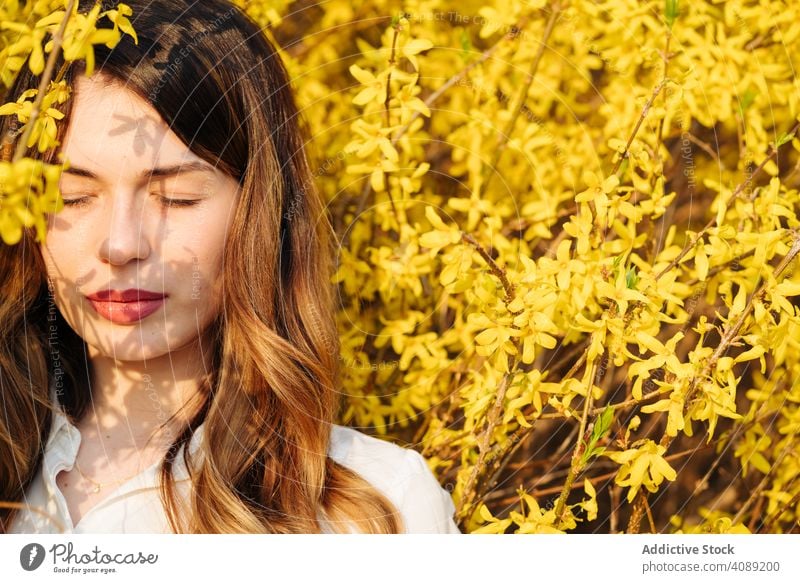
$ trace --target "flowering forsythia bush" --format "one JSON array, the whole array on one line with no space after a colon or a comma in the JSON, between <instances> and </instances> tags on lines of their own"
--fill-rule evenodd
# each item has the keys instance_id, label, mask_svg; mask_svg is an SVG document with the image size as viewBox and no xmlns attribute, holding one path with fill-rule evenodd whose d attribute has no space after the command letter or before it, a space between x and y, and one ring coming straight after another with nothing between
<instances>
[{"instance_id":1,"label":"flowering forsythia bush","mask_svg":"<svg viewBox=\"0 0 800 583\"><path fill-rule=\"evenodd\" d=\"M9 88L22 67L27 67L42 79L41 85L24 91L16 102L0 105L0 115L12 115L12 135L2 136L3 157L0 161L0 237L6 244L15 244L21 239L23 227L36 227L37 240L44 241L46 227L45 212L59 212L64 207L58 189L62 165L49 164L25 156L28 148L36 147L40 153L56 147L56 121L65 117L54 105L66 103L72 91L63 79L66 69L55 72L50 66L45 74L46 59L55 58L61 49L66 64L79 60L85 61L88 75L94 71L94 45L103 43L112 49L126 32L136 38L128 17L132 11L125 5L105 10L100 2L87 14L77 13L77 2L60 0L38 0L34 2L7 1L0 4L0 78L5 88ZM102 18L113 26L98 29L98 21Z\"/></svg>"},{"instance_id":2,"label":"flowering forsythia bush","mask_svg":"<svg viewBox=\"0 0 800 583\"><path fill-rule=\"evenodd\" d=\"M281 48L313 139L308 152L340 242L336 282L339 287L342 377L347 396L342 421L419 448L456 503L458 520L465 532L789 532L800 528L800 392L793 380L800 375L797 254L800 250L798 214L800 86L792 65L800 61L800 7L763 1L514 0L306 1L237 0ZM0 110L20 121L16 155L0 165L0 233L7 244L18 241L22 226L42 226L42 209L58 203L58 168L27 160L24 148L53 148L56 108L70 93L55 76L44 97L34 92ZM2 80L7 86L23 65L42 72L67 2L55 0L0 7ZM64 55L92 61L92 43L114 43L135 30L135 16L122 6L71 19L62 38Z\"/></svg>"}]
</instances>

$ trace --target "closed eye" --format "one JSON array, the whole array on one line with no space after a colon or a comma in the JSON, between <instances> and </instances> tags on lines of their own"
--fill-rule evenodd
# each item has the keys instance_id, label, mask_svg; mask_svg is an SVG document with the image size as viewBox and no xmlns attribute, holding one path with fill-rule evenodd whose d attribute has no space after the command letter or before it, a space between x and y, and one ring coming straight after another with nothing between
<instances>
[{"instance_id":1,"label":"closed eye","mask_svg":"<svg viewBox=\"0 0 800 583\"><path fill-rule=\"evenodd\" d=\"M200 202L199 200L183 199L173 199L165 197L158 196L160 201L163 206L172 207L187 207L196 205Z\"/></svg>"},{"instance_id":2,"label":"closed eye","mask_svg":"<svg viewBox=\"0 0 800 583\"><path fill-rule=\"evenodd\" d=\"M82 197L75 199L63 200L65 206L80 206L84 205L88 203L89 197Z\"/></svg>"},{"instance_id":3,"label":"closed eye","mask_svg":"<svg viewBox=\"0 0 800 583\"><path fill-rule=\"evenodd\" d=\"M196 205L200 202L199 200L183 199L174 199L161 196L156 196L163 207L188 207ZM91 197L85 196L80 198L65 200L63 201L66 206L75 207L87 205Z\"/></svg>"}]
</instances>

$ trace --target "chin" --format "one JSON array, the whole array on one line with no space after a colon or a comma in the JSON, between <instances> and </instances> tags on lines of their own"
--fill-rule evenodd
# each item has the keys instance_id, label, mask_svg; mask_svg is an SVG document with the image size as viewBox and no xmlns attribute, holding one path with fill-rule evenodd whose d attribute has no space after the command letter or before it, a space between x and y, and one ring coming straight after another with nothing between
<instances>
[{"instance_id":1,"label":"chin","mask_svg":"<svg viewBox=\"0 0 800 583\"><path fill-rule=\"evenodd\" d=\"M132 349L127 343L120 345L113 345L109 347L105 344L100 346L94 344L95 351L101 356L121 362L139 362L158 358L168 353L168 350L150 349Z\"/></svg>"}]
</instances>

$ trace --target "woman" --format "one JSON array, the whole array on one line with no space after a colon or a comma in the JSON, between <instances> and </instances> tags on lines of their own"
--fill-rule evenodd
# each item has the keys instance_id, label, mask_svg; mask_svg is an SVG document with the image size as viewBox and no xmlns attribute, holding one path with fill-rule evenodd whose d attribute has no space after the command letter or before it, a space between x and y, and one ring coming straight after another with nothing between
<instances>
[{"instance_id":1,"label":"woman","mask_svg":"<svg viewBox=\"0 0 800 583\"><path fill-rule=\"evenodd\" d=\"M113 50L96 47L97 72L88 78L77 67L66 76L74 91L59 129L60 151L70 164L60 180L65 209L49 217L47 242L35 245L30 231L16 247L0 246L0 377L5 415L0 417L0 500L11 501L0 509L0 532L200 532L204 533L457 532L450 495L438 484L420 454L333 423L337 410L338 347L330 280L333 241L303 153L304 138L284 67L258 27L226 0L130 2L138 44L126 35ZM13 101L36 80L23 73L5 101Z\"/></svg>"}]
</instances>

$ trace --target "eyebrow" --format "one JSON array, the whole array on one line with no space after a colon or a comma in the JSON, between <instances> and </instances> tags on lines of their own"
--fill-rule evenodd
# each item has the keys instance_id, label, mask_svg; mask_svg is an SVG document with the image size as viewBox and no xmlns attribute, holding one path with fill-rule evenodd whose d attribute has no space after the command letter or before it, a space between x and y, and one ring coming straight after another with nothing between
<instances>
[{"instance_id":1,"label":"eyebrow","mask_svg":"<svg viewBox=\"0 0 800 583\"><path fill-rule=\"evenodd\" d=\"M208 172L213 173L214 169L204 162L197 161L146 170L140 173L139 180L143 181L154 178L163 178L191 172ZM63 173L98 180L98 175L89 170L78 167L71 167L64 170Z\"/></svg>"}]
</instances>

